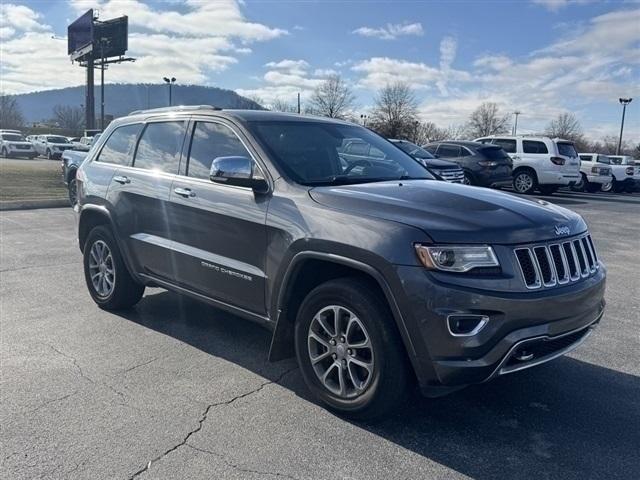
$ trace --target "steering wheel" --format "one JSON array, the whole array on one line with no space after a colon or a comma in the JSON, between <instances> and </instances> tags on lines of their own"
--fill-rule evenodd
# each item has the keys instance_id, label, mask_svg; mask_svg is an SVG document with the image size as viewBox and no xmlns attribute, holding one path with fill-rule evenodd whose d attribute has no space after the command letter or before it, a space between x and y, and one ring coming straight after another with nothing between
<instances>
[{"instance_id":1,"label":"steering wheel","mask_svg":"<svg viewBox=\"0 0 640 480\"><path fill-rule=\"evenodd\" d=\"M360 160L355 160L351 162L348 162L351 164L344 170L343 175L349 174L356 166L373 166L373 165L370 161L362 159L358 159Z\"/></svg>"}]
</instances>

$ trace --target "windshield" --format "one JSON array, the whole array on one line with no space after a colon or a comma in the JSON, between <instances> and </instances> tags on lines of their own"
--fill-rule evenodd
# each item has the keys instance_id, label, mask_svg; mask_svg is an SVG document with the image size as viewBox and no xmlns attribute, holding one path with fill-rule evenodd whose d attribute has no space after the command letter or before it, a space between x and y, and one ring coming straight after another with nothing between
<instances>
[{"instance_id":1,"label":"windshield","mask_svg":"<svg viewBox=\"0 0 640 480\"><path fill-rule=\"evenodd\" d=\"M578 155L574 146L573 143L558 142L557 145L558 149L558 153L563 156L572 157L578 157Z\"/></svg>"},{"instance_id":2,"label":"windshield","mask_svg":"<svg viewBox=\"0 0 640 480\"><path fill-rule=\"evenodd\" d=\"M22 135L16 134L1 134L2 140L13 141L25 141Z\"/></svg>"},{"instance_id":3,"label":"windshield","mask_svg":"<svg viewBox=\"0 0 640 480\"><path fill-rule=\"evenodd\" d=\"M281 169L296 182L305 185L340 185L391 180L435 179L422 165L389 142L367 129L357 126L315 121L249 121L249 128Z\"/></svg>"},{"instance_id":4,"label":"windshield","mask_svg":"<svg viewBox=\"0 0 640 480\"><path fill-rule=\"evenodd\" d=\"M421 147L405 140L400 142L394 142L394 144L410 155L415 158L422 159L434 159L435 157L430 153Z\"/></svg>"},{"instance_id":5,"label":"windshield","mask_svg":"<svg viewBox=\"0 0 640 480\"><path fill-rule=\"evenodd\" d=\"M69 143L67 139L67 138L59 136L48 136L47 139L48 142L53 143Z\"/></svg>"}]
</instances>

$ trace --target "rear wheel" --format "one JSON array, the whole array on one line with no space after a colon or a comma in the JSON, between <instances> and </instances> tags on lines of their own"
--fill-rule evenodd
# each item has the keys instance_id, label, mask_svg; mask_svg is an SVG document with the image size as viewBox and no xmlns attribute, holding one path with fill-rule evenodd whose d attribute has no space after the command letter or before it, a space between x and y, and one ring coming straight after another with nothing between
<instances>
[{"instance_id":1,"label":"rear wheel","mask_svg":"<svg viewBox=\"0 0 640 480\"><path fill-rule=\"evenodd\" d=\"M366 284L356 279L345 278L327 282L314 289L305 299L299 310L295 330L295 343L297 359L304 379L310 390L331 409L350 417L360 419L371 419L381 416L400 405L406 397L408 368L403 346L387 304Z\"/></svg>"},{"instance_id":2,"label":"rear wheel","mask_svg":"<svg viewBox=\"0 0 640 480\"><path fill-rule=\"evenodd\" d=\"M466 185L475 185L475 183L473 177L470 173L466 172L464 172L462 183Z\"/></svg>"},{"instance_id":3,"label":"rear wheel","mask_svg":"<svg viewBox=\"0 0 640 480\"><path fill-rule=\"evenodd\" d=\"M513 182L513 187L516 192L522 194L532 194L537 186L537 179L535 175L532 171L528 170L521 170L514 175Z\"/></svg>"},{"instance_id":4,"label":"rear wheel","mask_svg":"<svg viewBox=\"0 0 640 480\"><path fill-rule=\"evenodd\" d=\"M142 297L145 287L136 282L129 273L124 263L118 246L110 230L105 226L101 225L94 228L88 235L83 252L83 258L85 278L90 295L98 306L106 310L115 310L129 308L136 304Z\"/></svg>"},{"instance_id":5,"label":"rear wheel","mask_svg":"<svg viewBox=\"0 0 640 480\"><path fill-rule=\"evenodd\" d=\"M551 195L557 191L559 187L557 186L543 185L539 185L538 190L544 195Z\"/></svg>"}]
</instances>

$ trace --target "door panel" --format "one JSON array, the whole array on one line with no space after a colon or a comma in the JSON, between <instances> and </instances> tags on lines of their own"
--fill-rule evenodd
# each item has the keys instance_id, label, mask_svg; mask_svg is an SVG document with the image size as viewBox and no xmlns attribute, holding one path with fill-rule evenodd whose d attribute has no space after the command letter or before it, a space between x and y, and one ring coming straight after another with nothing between
<instances>
[{"instance_id":1,"label":"door panel","mask_svg":"<svg viewBox=\"0 0 640 480\"><path fill-rule=\"evenodd\" d=\"M172 227L171 234L173 252L176 257L177 279L183 286L213 298L256 313L265 313L265 284L266 216L269 196L254 193L251 189L217 184L208 180L208 171L214 157L236 155L251 157L251 155L230 127L220 122L194 122L192 131L187 176L177 176L170 193L172 209Z\"/></svg>"}]
</instances>

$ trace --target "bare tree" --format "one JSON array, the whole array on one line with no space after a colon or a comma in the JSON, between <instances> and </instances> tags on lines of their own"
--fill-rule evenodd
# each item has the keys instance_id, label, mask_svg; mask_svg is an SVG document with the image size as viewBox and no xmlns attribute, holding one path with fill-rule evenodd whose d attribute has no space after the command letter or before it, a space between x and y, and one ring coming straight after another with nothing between
<instances>
[{"instance_id":1,"label":"bare tree","mask_svg":"<svg viewBox=\"0 0 640 480\"><path fill-rule=\"evenodd\" d=\"M484 102L470 116L467 126L467 135L473 138L504 133L508 133L509 115L505 115L501 114L496 103L490 102Z\"/></svg>"},{"instance_id":2,"label":"bare tree","mask_svg":"<svg viewBox=\"0 0 640 480\"><path fill-rule=\"evenodd\" d=\"M0 128L11 129L18 129L24 126L24 118L15 97L10 95L0 94Z\"/></svg>"},{"instance_id":3,"label":"bare tree","mask_svg":"<svg viewBox=\"0 0 640 480\"><path fill-rule=\"evenodd\" d=\"M54 118L60 127L66 129L76 131L80 131L84 124L84 112L82 108L78 106L60 105L53 106L53 112Z\"/></svg>"},{"instance_id":4,"label":"bare tree","mask_svg":"<svg viewBox=\"0 0 640 480\"><path fill-rule=\"evenodd\" d=\"M566 112L561 114L555 119L550 122L546 127L545 134L553 138L561 138L570 140L574 140L583 135L580 123L572 113Z\"/></svg>"},{"instance_id":5,"label":"bare tree","mask_svg":"<svg viewBox=\"0 0 640 480\"><path fill-rule=\"evenodd\" d=\"M311 110L314 114L334 118L344 118L353 110L355 103L355 97L349 86L346 83L339 75L331 75L316 88L311 98Z\"/></svg>"},{"instance_id":6,"label":"bare tree","mask_svg":"<svg viewBox=\"0 0 640 480\"><path fill-rule=\"evenodd\" d=\"M280 112L297 113L297 107L294 103L290 103L285 100L280 98L276 98L271 102L269 110Z\"/></svg>"},{"instance_id":7,"label":"bare tree","mask_svg":"<svg viewBox=\"0 0 640 480\"><path fill-rule=\"evenodd\" d=\"M431 122L421 122L418 127L418 130L416 136L416 144L423 145L432 142L446 139L446 131L438 127L435 123Z\"/></svg>"},{"instance_id":8,"label":"bare tree","mask_svg":"<svg viewBox=\"0 0 640 480\"><path fill-rule=\"evenodd\" d=\"M444 139L455 140L463 140L468 138L469 136L466 125L460 125L452 124L447 127L444 131L444 136L443 141Z\"/></svg>"},{"instance_id":9,"label":"bare tree","mask_svg":"<svg viewBox=\"0 0 640 480\"><path fill-rule=\"evenodd\" d=\"M417 101L413 91L407 83L400 82L385 86L379 91L376 97L374 107L372 113L372 125L376 131L382 135L389 137L406 138L412 138L415 136L417 117Z\"/></svg>"}]
</instances>

